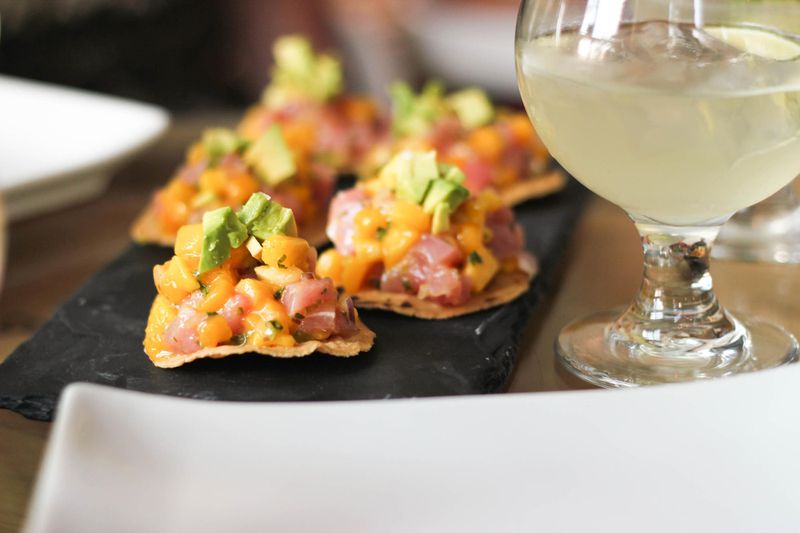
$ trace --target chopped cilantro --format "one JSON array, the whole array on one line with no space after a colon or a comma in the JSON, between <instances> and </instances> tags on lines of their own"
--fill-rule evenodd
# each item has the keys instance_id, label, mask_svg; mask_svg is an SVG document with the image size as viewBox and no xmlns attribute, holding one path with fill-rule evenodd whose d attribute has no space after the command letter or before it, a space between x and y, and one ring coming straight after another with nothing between
<instances>
[{"instance_id":1,"label":"chopped cilantro","mask_svg":"<svg viewBox=\"0 0 800 533\"><path fill-rule=\"evenodd\" d=\"M378 241L381 241L385 236L388 230L386 227L378 227L375 232L375 236Z\"/></svg>"},{"instance_id":2,"label":"chopped cilantro","mask_svg":"<svg viewBox=\"0 0 800 533\"><path fill-rule=\"evenodd\" d=\"M284 291L285 287L281 287L281 288L275 291L273 295L276 300L280 300Z\"/></svg>"},{"instance_id":3,"label":"chopped cilantro","mask_svg":"<svg viewBox=\"0 0 800 533\"><path fill-rule=\"evenodd\" d=\"M237 334L232 337L230 341L231 345L242 345L246 343L247 337L245 334Z\"/></svg>"},{"instance_id":4,"label":"chopped cilantro","mask_svg":"<svg viewBox=\"0 0 800 533\"><path fill-rule=\"evenodd\" d=\"M200 290L204 296L208 294L208 286L202 282L200 281L198 281L200 288Z\"/></svg>"},{"instance_id":5,"label":"chopped cilantro","mask_svg":"<svg viewBox=\"0 0 800 533\"><path fill-rule=\"evenodd\" d=\"M206 313L208 317L216 316L219 313L215 312L208 312Z\"/></svg>"},{"instance_id":6,"label":"chopped cilantro","mask_svg":"<svg viewBox=\"0 0 800 533\"><path fill-rule=\"evenodd\" d=\"M410 282L405 278L401 278L403 279L401 281L402 285L406 291L410 291L412 290L412 286Z\"/></svg>"},{"instance_id":7,"label":"chopped cilantro","mask_svg":"<svg viewBox=\"0 0 800 533\"><path fill-rule=\"evenodd\" d=\"M279 331L283 329L283 327L281 323L276 320L271 320L270 323L274 329L278 330Z\"/></svg>"},{"instance_id":8,"label":"chopped cilantro","mask_svg":"<svg viewBox=\"0 0 800 533\"><path fill-rule=\"evenodd\" d=\"M277 263L277 267L281 269L285 269L287 268L284 262L286 260L287 256L284 254L278 259Z\"/></svg>"},{"instance_id":9,"label":"chopped cilantro","mask_svg":"<svg viewBox=\"0 0 800 533\"><path fill-rule=\"evenodd\" d=\"M294 318L297 320L302 320L305 318L302 314L298 312L299 313L295 313Z\"/></svg>"},{"instance_id":10,"label":"chopped cilantro","mask_svg":"<svg viewBox=\"0 0 800 533\"><path fill-rule=\"evenodd\" d=\"M468 262L473 265L479 264L483 264L483 259L477 251L473 251L469 254L468 258Z\"/></svg>"}]
</instances>

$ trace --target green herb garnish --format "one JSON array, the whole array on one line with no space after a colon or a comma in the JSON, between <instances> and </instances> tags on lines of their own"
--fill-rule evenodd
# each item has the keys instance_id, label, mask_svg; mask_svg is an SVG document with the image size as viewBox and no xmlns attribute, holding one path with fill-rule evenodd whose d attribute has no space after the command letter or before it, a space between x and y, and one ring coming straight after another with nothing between
<instances>
[{"instance_id":1,"label":"green herb garnish","mask_svg":"<svg viewBox=\"0 0 800 533\"><path fill-rule=\"evenodd\" d=\"M284 254L278 259L277 263L277 267L281 269L285 269L287 268L284 262L286 260L287 256Z\"/></svg>"},{"instance_id":2,"label":"green herb garnish","mask_svg":"<svg viewBox=\"0 0 800 533\"><path fill-rule=\"evenodd\" d=\"M468 262L473 265L479 264L483 264L483 260L481 256L476 252L478 251L473 251L469 254L468 258Z\"/></svg>"}]
</instances>

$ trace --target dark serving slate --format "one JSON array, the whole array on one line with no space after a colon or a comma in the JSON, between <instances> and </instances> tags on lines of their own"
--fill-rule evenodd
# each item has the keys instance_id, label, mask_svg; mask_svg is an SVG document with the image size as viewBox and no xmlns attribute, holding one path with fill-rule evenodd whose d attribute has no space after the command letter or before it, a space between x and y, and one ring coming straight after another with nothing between
<instances>
[{"instance_id":1,"label":"dark serving slate","mask_svg":"<svg viewBox=\"0 0 800 533\"><path fill-rule=\"evenodd\" d=\"M155 368L142 351L142 339L149 307L155 294L151 276L152 266L169 258L172 251L153 247L132 246L78 291L34 336L19 347L0 367L0 406L34 419L51 420L61 390L71 382L92 382L140 391L211 400L262 401L371 399L497 392L507 387L517 355L519 340L531 314L551 280L565 248L567 238L581 210L587 192L573 180L568 187L557 195L527 203L515 210L527 234L527 247L539 257L541 270L527 294L503 307L445 321L425 321L378 311L362 311L363 321L378 334L372 351L349 360L316 354L302 359L276 359L254 355L237 356L219 360L201 360L177 369L167 370Z\"/></svg>"}]
</instances>

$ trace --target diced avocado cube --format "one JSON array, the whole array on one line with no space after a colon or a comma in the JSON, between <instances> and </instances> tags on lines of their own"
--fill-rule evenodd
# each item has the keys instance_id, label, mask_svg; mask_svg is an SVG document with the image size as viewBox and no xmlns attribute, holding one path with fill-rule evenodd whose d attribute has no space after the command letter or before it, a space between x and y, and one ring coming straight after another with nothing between
<instances>
[{"instance_id":1,"label":"diced avocado cube","mask_svg":"<svg viewBox=\"0 0 800 533\"><path fill-rule=\"evenodd\" d=\"M297 229L295 219L292 210L284 207L272 201L267 210L249 226L251 234L262 240L271 235L280 234L290 236L297 236Z\"/></svg>"},{"instance_id":2,"label":"diced avocado cube","mask_svg":"<svg viewBox=\"0 0 800 533\"><path fill-rule=\"evenodd\" d=\"M468 190L462 186L454 182L439 178L432 181L429 188L422 205L425 212L430 213L434 213L439 204L446 204L452 213L469 195Z\"/></svg>"},{"instance_id":3,"label":"diced avocado cube","mask_svg":"<svg viewBox=\"0 0 800 533\"><path fill-rule=\"evenodd\" d=\"M480 127L489 123L494 117L494 109L492 104L485 92L475 87L462 90L452 94L446 99L448 104L456 114L464 127L470 129Z\"/></svg>"},{"instance_id":4,"label":"diced avocado cube","mask_svg":"<svg viewBox=\"0 0 800 533\"><path fill-rule=\"evenodd\" d=\"M393 161L396 174L395 181L396 194L399 199L420 204L422 203L431 181L438 177L438 167L436 163L436 152L423 153L407 151L397 155Z\"/></svg>"},{"instance_id":5,"label":"diced avocado cube","mask_svg":"<svg viewBox=\"0 0 800 533\"><path fill-rule=\"evenodd\" d=\"M391 85L389 92L392 103L393 127L395 134L403 136L424 135L431 127L434 121L441 117L445 111L444 98L444 86L438 82L432 81L427 83L419 94L415 94L409 85L403 82L396 82Z\"/></svg>"},{"instance_id":6,"label":"diced avocado cube","mask_svg":"<svg viewBox=\"0 0 800 533\"><path fill-rule=\"evenodd\" d=\"M275 65L272 70L272 81L264 95L267 105L280 105L297 98L307 98L323 102L342 91L342 71L340 61L332 56L325 54L316 55L308 39L297 34L278 39L273 46Z\"/></svg>"},{"instance_id":7,"label":"diced avocado cube","mask_svg":"<svg viewBox=\"0 0 800 533\"><path fill-rule=\"evenodd\" d=\"M246 226L237 218L230 207L223 207L203 214L203 238L199 269L203 273L218 266L230 257L231 249L240 246L246 239L248 235Z\"/></svg>"},{"instance_id":8,"label":"diced avocado cube","mask_svg":"<svg viewBox=\"0 0 800 533\"><path fill-rule=\"evenodd\" d=\"M247 145L247 141L239 137L234 131L224 128L215 128L205 130L203 134L202 141L204 149L212 165L216 164L220 159L226 155L239 151Z\"/></svg>"},{"instance_id":9,"label":"diced avocado cube","mask_svg":"<svg viewBox=\"0 0 800 533\"><path fill-rule=\"evenodd\" d=\"M466 176L462 170L458 166L450 164L444 163L439 163L438 167L440 176L447 181L451 181L460 185L463 184L466 179Z\"/></svg>"},{"instance_id":10,"label":"diced avocado cube","mask_svg":"<svg viewBox=\"0 0 800 533\"><path fill-rule=\"evenodd\" d=\"M332 56L325 54L318 56L315 67L314 79L310 86L314 88L314 93L318 100L325 101L341 92L343 79L340 61Z\"/></svg>"},{"instance_id":11,"label":"diced avocado cube","mask_svg":"<svg viewBox=\"0 0 800 533\"><path fill-rule=\"evenodd\" d=\"M273 47L273 54L276 66L284 72L299 74L307 74L312 72L314 63L314 53L310 42L304 37L300 35L290 35L279 38L275 41Z\"/></svg>"},{"instance_id":12,"label":"diced avocado cube","mask_svg":"<svg viewBox=\"0 0 800 533\"><path fill-rule=\"evenodd\" d=\"M261 193L255 193L242 208L238 215L240 221L245 224L250 234L262 240L271 235L280 234L291 236L297 236L297 229L295 219L292 211L271 200L268 195Z\"/></svg>"},{"instance_id":13,"label":"diced avocado cube","mask_svg":"<svg viewBox=\"0 0 800 533\"><path fill-rule=\"evenodd\" d=\"M435 234L442 233L448 231L450 228L450 218L451 212L449 204L445 203L438 203L433 212L431 231Z\"/></svg>"},{"instance_id":14,"label":"diced avocado cube","mask_svg":"<svg viewBox=\"0 0 800 533\"><path fill-rule=\"evenodd\" d=\"M279 125L274 123L263 135L248 148L244 155L244 159L253 169L258 177L268 185L274 186L296 174L296 167L293 154L286 143Z\"/></svg>"},{"instance_id":15,"label":"diced avocado cube","mask_svg":"<svg viewBox=\"0 0 800 533\"><path fill-rule=\"evenodd\" d=\"M252 195L239 211L237 215L240 221L249 228L254 221L264 212L267 210L271 200L270 196L262 192L257 192Z\"/></svg>"}]
</instances>

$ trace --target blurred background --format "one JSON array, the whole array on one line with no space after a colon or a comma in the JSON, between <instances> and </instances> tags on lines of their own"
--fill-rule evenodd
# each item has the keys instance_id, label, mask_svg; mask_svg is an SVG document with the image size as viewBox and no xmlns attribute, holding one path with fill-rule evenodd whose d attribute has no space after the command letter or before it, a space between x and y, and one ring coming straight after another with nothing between
<instances>
[{"instance_id":1,"label":"blurred background","mask_svg":"<svg viewBox=\"0 0 800 533\"><path fill-rule=\"evenodd\" d=\"M513 39L517 0L0 0L2 31L0 38L0 73L71 86L151 102L178 112L205 107L243 106L257 99L268 78L272 41L280 35L299 31L309 36L317 47L336 49L344 61L349 89L382 96L388 83L401 77L416 82L433 75L453 86L478 83L500 100L510 104L518 101L513 61Z\"/></svg>"}]
</instances>

